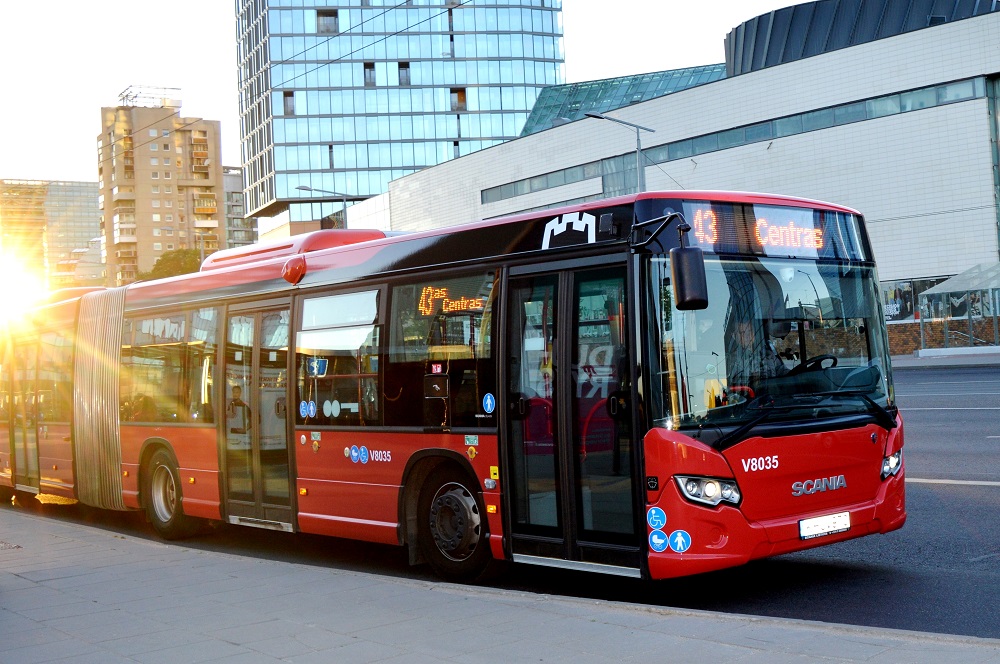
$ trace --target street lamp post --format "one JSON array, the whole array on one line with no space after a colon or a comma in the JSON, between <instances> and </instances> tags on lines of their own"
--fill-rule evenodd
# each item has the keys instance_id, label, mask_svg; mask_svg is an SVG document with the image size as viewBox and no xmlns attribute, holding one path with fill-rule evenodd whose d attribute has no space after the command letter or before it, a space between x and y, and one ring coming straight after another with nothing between
<instances>
[{"instance_id":1,"label":"street lamp post","mask_svg":"<svg viewBox=\"0 0 1000 664\"><path fill-rule=\"evenodd\" d=\"M345 229L346 226L347 195L342 193L302 185L296 187L296 190L329 194L338 197L342 200L342 222Z\"/></svg>"},{"instance_id":2,"label":"street lamp post","mask_svg":"<svg viewBox=\"0 0 1000 664\"><path fill-rule=\"evenodd\" d=\"M600 113L586 112L585 116L609 121L635 129L636 137L636 157L637 179L637 193L642 193L645 189L645 179L641 148L640 130L655 133L654 129L649 128L618 119Z\"/></svg>"}]
</instances>

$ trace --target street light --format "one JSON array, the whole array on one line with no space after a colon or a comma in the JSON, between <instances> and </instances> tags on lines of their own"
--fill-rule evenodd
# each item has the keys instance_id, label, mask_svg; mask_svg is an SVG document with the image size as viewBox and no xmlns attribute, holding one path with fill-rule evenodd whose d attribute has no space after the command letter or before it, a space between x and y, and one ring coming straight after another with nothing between
<instances>
[{"instance_id":1,"label":"street light","mask_svg":"<svg viewBox=\"0 0 1000 664\"><path fill-rule=\"evenodd\" d=\"M302 185L296 187L296 190L329 194L341 198L342 202L342 223L344 228L346 228L346 220L347 198L346 194L336 192Z\"/></svg>"},{"instance_id":2,"label":"street light","mask_svg":"<svg viewBox=\"0 0 1000 664\"><path fill-rule=\"evenodd\" d=\"M637 193L642 193L645 189L645 182L644 169L642 161L640 130L655 133L655 130L615 118L600 113L586 112L585 116L609 121L629 127L634 128L636 133L636 157L637 179Z\"/></svg>"},{"instance_id":3,"label":"street light","mask_svg":"<svg viewBox=\"0 0 1000 664\"><path fill-rule=\"evenodd\" d=\"M823 322L822 306L820 302L820 297L817 289L810 275L804 271L799 269L795 271L806 276L814 292L816 299L816 304L818 312L818 317L821 325ZM801 311L801 299L799 302Z\"/></svg>"}]
</instances>

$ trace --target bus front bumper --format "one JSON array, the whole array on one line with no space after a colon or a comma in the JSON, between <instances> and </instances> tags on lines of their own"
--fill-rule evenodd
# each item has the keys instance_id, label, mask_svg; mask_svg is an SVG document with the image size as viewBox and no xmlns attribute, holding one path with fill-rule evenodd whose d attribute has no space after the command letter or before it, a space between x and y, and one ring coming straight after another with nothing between
<instances>
[{"instance_id":1,"label":"bus front bumper","mask_svg":"<svg viewBox=\"0 0 1000 664\"><path fill-rule=\"evenodd\" d=\"M648 530L648 569L650 579L662 579L691 575L741 565L753 560L822 546L871 534L887 533L902 527L906 521L904 471L882 483L874 500L816 513L805 513L752 523L735 507L704 508L685 501L675 492L665 491L656 505L646 507L661 507L667 516L667 524L659 531ZM800 537L801 520L845 512L849 514L849 529L807 539Z\"/></svg>"}]
</instances>

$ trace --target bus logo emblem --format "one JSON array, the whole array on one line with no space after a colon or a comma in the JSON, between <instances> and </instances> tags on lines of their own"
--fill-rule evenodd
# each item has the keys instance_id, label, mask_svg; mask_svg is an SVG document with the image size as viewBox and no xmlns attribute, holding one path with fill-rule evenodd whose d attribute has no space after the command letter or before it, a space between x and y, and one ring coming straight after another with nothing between
<instances>
[{"instance_id":1,"label":"bus logo emblem","mask_svg":"<svg viewBox=\"0 0 1000 664\"><path fill-rule=\"evenodd\" d=\"M544 228L542 244L542 250L585 244L594 244L596 240L596 220L593 215L581 213L579 219L565 219L561 216L549 221ZM585 237L580 236L585 233Z\"/></svg>"}]
</instances>

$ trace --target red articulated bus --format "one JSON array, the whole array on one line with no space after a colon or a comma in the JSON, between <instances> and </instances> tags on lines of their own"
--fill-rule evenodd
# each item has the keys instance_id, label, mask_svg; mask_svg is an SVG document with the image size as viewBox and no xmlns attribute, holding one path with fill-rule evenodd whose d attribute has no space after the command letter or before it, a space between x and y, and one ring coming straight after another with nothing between
<instances>
[{"instance_id":1,"label":"red articulated bus","mask_svg":"<svg viewBox=\"0 0 1000 664\"><path fill-rule=\"evenodd\" d=\"M493 559L662 580L899 528L905 521L902 423L896 407L875 263L860 214L844 207L774 195L686 191L645 193L434 231L392 236L373 230L320 231L276 244L228 250L211 255L197 274L57 297L5 338L0 367L0 487L9 492L57 494L101 509L144 510L157 533L170 540L190 534L200 519L407 546L412 563L425 561L447 579L475 580Z\"/></svg>"}]
</instances>

